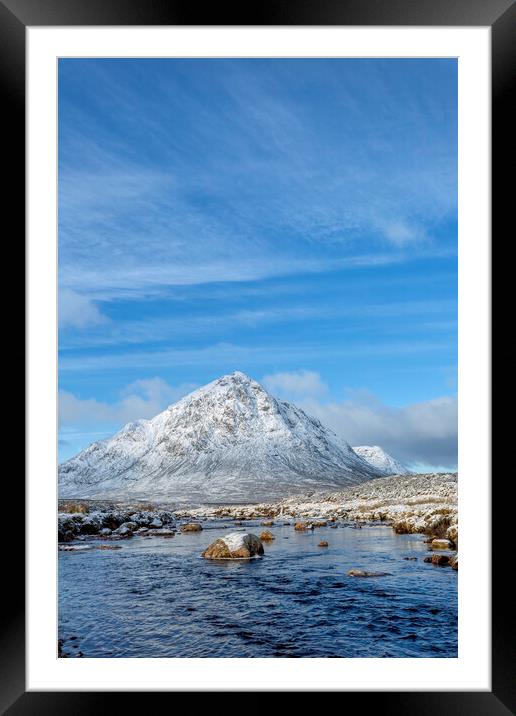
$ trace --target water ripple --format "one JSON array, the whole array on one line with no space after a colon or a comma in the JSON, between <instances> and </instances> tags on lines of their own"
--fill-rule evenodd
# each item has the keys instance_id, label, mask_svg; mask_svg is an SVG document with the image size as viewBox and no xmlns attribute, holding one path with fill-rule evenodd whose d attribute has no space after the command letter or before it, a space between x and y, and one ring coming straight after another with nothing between
<instances>
[{"instance_id":1,"label":"water ripple","mask_svg":"<svg viewBox=\"0 0 516 716\"><path fill-rule=\"evenodd\" d=\"M296 534L291 526L272 526L276 541L265 545L266 555L262 560L214 562L198 559L201 552L211 541L233 529L212 521L202 533L178 535L172 540L135 538L122 542L122 550L59 553L59 636L85 657L272 657L277 658L334 657L457 657L457 573L447 568L437 569L421 561L405 561L403 556L422 556L427 550L420 536L395 534L387 527L369 527L362 530L330 530L322 527L310 534ZM379 579L348 578L346 572L353 567L391 573ZM323 534L330 544L323 554L317 545Z\"/></svg>"}]
</instances>

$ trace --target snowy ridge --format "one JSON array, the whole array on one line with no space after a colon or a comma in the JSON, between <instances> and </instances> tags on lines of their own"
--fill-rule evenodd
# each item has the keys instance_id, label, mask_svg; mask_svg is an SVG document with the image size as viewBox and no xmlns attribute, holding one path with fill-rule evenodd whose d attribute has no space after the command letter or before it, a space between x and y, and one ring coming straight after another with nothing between
<instances>
[{"instance_id":1,"label":"snowy ridge","mask_svg":"<svg viewBox=\"0 0 516 716\"><path fill-rule=\"evenodd\" d=\"M364 460L382 472L385 476L392 475L399 475L410 474L410 470L387 453L379 446L358 446L353 448L356 454Z\"/></svg>"},{"instance_id":2,"label":"snowy ridge","mask_svg":"<svg viewBox=\"0 0 516 716\"><path fill-rule=\"evenodd\" d=\"M152 419L133 422L109 439L94 443L74 457L59 466L59 497L64 498L165 498L181 501L252 501L278 498L312 489L337 489L386 474L356 454L346 441L292 404L275 399L259 384L240 371L220 378L188 395Z\"/></svg>"}]
</instances>

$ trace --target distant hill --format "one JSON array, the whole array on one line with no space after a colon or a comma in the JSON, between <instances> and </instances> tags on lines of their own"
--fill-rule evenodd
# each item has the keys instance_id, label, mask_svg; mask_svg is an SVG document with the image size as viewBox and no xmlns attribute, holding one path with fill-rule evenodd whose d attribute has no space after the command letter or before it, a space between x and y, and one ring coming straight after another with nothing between
<instances>
[{"instance_id":1,"label":"distant hill","mask_svg":"<svg viewBox=\"0 0 516 716\"><path fill-rule=\"evenodd\" d=\"M356 454L360 456L364 460L379 470L385 475L397 475L410 474L410 470L387 453L379 446L359 446L353 448Z\"/></svg>"}]
</instances>

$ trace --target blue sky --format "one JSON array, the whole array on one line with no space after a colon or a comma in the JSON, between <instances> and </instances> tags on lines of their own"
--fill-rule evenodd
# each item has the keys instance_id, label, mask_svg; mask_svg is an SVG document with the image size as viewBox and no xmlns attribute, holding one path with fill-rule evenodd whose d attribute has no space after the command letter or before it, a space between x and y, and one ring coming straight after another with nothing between
<instances>
[{"instance_id":1,"label":"blue sky","mask_svg":"<svg viewBox=\"0 0 516 716\"><path fill-rule=\"evenodd\" d=\"M457 71L456 60L248 59L64 59L59 61L59 320L60 458L65 459L96 439L106 437L131 419L150 417L192 389L232 370L243 370L278 394L314 413L353 444L379 444L417 468L456 466L457 262Z\"/></svg>"}]
</instances>

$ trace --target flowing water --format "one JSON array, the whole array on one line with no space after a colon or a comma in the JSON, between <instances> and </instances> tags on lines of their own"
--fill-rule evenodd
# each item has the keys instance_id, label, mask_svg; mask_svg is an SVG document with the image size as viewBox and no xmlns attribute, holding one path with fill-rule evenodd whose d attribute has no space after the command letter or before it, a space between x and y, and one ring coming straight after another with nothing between
<instances>
[{"instance_id":1,"label":"flowing water","mask_svg":"<svg viewBox=\"0 0 516 716\"><path fill-rule=\"evenodd\" d=\"M108 544L121 546L120 550L59 552L59 634L70 657L80 652L85 657L457 657L457 571L422 562L430 552L421 535L397 535L387 526L320 528L306 532L295 532L292 525L268 527L276 541L264 544L265 557L242 561L209 561L199 555L216 538L240 529L259 535L264 528L248 520L242 528L220 520L205 523L203 532L179 534L172 538L138 537ZM363 578L346 576L348 569L389 572L390 576ZM318 547L320 540L328 540L329 548Z\"/></svg>"}]
</instances>

